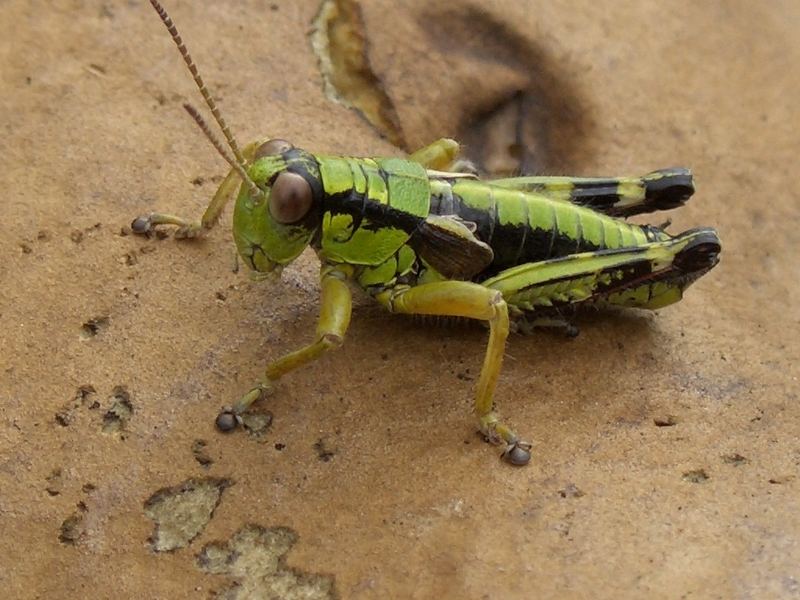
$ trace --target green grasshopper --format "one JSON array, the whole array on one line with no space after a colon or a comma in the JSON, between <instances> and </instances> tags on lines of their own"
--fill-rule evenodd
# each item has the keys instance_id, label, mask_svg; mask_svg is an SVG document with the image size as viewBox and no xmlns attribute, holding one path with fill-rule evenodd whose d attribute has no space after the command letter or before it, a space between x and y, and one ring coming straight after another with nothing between
<instances>
[{"instance_id":1,"label":"green grasshopper","mask_svg":"<svg viewBox=\"0 0 800 600\"><path fill-rule=\"evenodd\" d=\"M519 177L484 181L457 165L459 144L443 138L403 159L338 157L312 154L280 139L263 139L239 149L168 14L156 0L150 0L173 39L226 140L232 157L192 106L183 105L231 168L198 223L160 212L134 219L132 230L143 235L160 224L176 225L176 237L196 237L213 227L229 199L237 193L232 229L239 256L257 274L278 273L311 245L321 261L321 308L314 342L267 365L264 380L216 418L219 430L232 430L241 420L241 415L281 377L342 344L351 318L351 281L393 313L469 318L488 322L489 342L477 386L475 405L479 428L487 440L504 447L503 457L513 465L528 464L532 445L520 439L494 412L493 396L501 367L505 342L512 325L524 332L535 326L562 326L575 333L563 315L578 306L599 305L658 309L680 300L686 287L717 264L721 245L715 229L697 228L672 236L659 227L626 223L624 217L681 206L694 192L691 171L682 168L662 169L638 178Z\"/></svg>"}]
</instances>

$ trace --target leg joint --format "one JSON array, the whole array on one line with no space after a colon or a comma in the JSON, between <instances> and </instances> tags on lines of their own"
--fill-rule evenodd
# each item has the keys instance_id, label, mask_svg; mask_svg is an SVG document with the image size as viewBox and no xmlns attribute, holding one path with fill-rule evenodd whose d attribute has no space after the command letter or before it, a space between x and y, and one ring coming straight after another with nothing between
<instances>
[{"instance_id":1,"label":"leg joint","mask_svg":"<svg viewBox=\"0 0 800 600\"><path fill-rule=\"evenodd\" d=\"M495 291L490 298L489 303L492 306L497 306L505 303L504 297L500 291Z\"/></svg>"},{"instance_id":2,"label":"leg joint","mask_svg":"<svg viewBox=\"0 0 800 600\"><path fill-rule=\"evenodd\" d=\"M339 335L332 333L324 333L318 341L326 350L331 349L339 348L343 343L343 337Z\"/></svg>"}]
</instances>

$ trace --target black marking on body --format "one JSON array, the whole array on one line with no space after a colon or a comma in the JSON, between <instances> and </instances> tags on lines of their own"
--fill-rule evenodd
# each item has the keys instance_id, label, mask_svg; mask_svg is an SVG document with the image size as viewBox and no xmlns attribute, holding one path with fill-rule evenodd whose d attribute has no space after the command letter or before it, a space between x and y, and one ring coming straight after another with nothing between
<instances>
[{"instance_id":1,"label":"black marking on body","mask_svg":"<svg viewBox=\"0 0 800 600\"><path fill-rule=\"evenodd\" d=\"M583 182L577 187L570 191L570 197L575 204L588 207L609 214L609 211L613 211L613 206L622 199L617 192L618 188L617 182L612 180L587 183Z\"/></svg>"},{"instance_id":2,"label":"black marking on body","mask_svg":"<svg viewBox=\"0 0 800 600\"><path fill-rule=\"evenodd\" d=\"M476 223L476 237L490 245L494 253L494 259L490 266L474 278L478 281L492 277L504 269L524 263L544 261L556 257L569 255L579 252L602 250L603 246L592 244L582 237L575 239L560 232L557 227L546 229L531 226L529 222L516 225L498 223L496 210L485 211L467 206L456 193L450 196L436 195L431 196L431 214L445 215L453 213L465 221Z\"/></svg>"},{"instance_id":3,"label":"black marking on body","mask_svg":"<svg viewBox=\"0 0 800 600\"><path fill-rule=\"evenodd\" d=\"M351 235L361 226L370 231L377 231L386 227L391 227L402 230L410 235L415 232L424 219L401 210L396 209L389 205L374 201L369 198L369 190L365 193L359 193L354 187L344 191L333 194L326 194L324 200L324 211L335 215L346 214L351 216L353 220ZM386 178L386 172L379 170L380 176Z\"/></svg>"},{"instance_id":4,"label":"black marking on body","mask_svg":"<svg viewBox=\"0 0 800 600\"><path fill-rule=\"evenodd\" d=\"M612 293L624 291L640 285L662 279L672 270L671 266L659 272L654 272L652 268L652 262L646 259L641 259L625 265L616 266L605 270L605 272L614 272L621 271L623 274L622 278L617 279L613 278L609 283L597 282L592 298Z\"/></svg>"},{"instance_id":5,"label":"black marking on body","mask_svg":"<svg viewBox=\"0 0 800 600\"><path fill-rule=\"evenodd\" d=\"M435 215L444 216L453 215L457 216L464 221L475 224L475 234L481 241L488 242L492 237L496 219L496 211L489 212L470 207L464 204L463 199L459 196L451 192L446 195L435 194L431 195L429 213Z\"/></svg>"},{"instance_id":6,"label":"black marking on body","mask_svg":"<svg viewBox=\"0 0 800 600\"><path fill-rule=\"evenodd\" d=\"M651 212L673 209L683 205L695 191L691 171L684 168L671 168L656 171L643 177L644 197L643 202L623 207L615 206L624 198L619 193L619 181L614 179L599 179L595 181L584 181L570 191L571 202L612 216L622 217Z\"/></svg>"},{"instance_id":7,"label":"black marking on body","mask_svg":"<svg viewBox=\"0 0 800 600\"><path fill-rule=\"evenodd\" d=\"M645 197L652 210L666 210L678 207L684 204L695 191L691 172L687 169L676 168L663 170L671 174L661 178L652 180L646 180L645 191Z\"/></svg>"},{"instance_id":8,"label":"black marking on body","mask_svg":"<svg viewBox=\"0 0 800 600\"><path fill-rule=\"evenodd\" d=\"M703 274L715 266L719 260L719 254L721 250L721 244L716 231L708 229L691 229L679 235L676 239L693 236L693 240L674 257L673 264L683 272L689 274L699 273Z\"/></svg>"}]
</instances>

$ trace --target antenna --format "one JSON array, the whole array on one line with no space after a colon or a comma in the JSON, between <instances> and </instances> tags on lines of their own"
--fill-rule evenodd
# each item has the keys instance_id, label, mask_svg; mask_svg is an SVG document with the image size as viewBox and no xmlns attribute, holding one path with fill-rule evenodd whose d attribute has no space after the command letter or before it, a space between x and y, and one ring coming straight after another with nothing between
<instances>
[{"instance_id":1,"label":"antenna","mask_svg":"<svg viewBox=\"0 0 800 600\"><path fill-rule=\"evenodd\" d=\"M199 90L221 129L237 161L241 167L245 167L247 163L241 153L235 139L221 115L217 106L207 89L197 69L172 20L165 10L157 0L150 0L151 4L158 14L178 48ZM213 140L207 130L207 126L201 125L209 138Z\"/></svg>"},{"instance_id":2,"label":"antenna","mask_svg":"<svg viewBox=\"0 0 800 600\"><path fill-rule=\"evenodd\" d=\"M248 175L243 166L228 155L224 147L215 137L202 117L197 110L191 105L186 102L183 106L185 109L194 120L218 152L231 166L239 174L243 181L247 184L254 199L262 197L263 193Z\"/></svg>"}]
</instances>

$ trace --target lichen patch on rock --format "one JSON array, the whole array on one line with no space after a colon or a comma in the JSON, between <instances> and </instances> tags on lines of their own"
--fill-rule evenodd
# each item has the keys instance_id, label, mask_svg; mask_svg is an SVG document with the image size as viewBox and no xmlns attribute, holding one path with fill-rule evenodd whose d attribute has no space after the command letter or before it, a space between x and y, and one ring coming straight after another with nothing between
<instances>
[{"instance_id":1,"label":"lichen patch on rock","mask_svg":"<svg viewBox=\"0 0 800 600\"><path fill-rule=\"evenodd\" d=\"M158 490L144 503L145 514L155 522L155 529L150 539L152 549L157 552L171 551L188 546L203 530L211 519L225 488L232 484L229 480L210 478L190 479L177 486Z\"/></svg>"}]
</instances>

